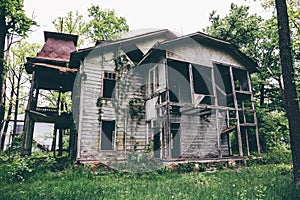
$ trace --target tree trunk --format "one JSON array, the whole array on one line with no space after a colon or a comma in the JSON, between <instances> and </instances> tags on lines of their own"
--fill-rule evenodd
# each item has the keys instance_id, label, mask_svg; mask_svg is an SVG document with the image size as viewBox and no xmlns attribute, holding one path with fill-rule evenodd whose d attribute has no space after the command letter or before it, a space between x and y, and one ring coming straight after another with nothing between
<instances>
[{"instance_id":1,"label":"tree trunk","mask_svg":"<svg viewBox=\"0 0 300 200\"><path fill-rule=\"evenodd\" d=\"M260 84L259 88L260 92L260 106L262 107L264 105L265 93L265 85L264 84Z\"/></svg>"},{"instance_id":2,"label":"tree trunk","mask_svg":"<svg viewBox=\"0 0 300 200\"><path fill-rule=\"evenodd\" d=\"M0 148L1 152L4 148L5 142L5 140L8 128L12 113L13 102L14 90L14 86L13 88L14 82L14 78L12 77L13 78L11 82L12 86L10 93L10 99L8 108L6 121L5 121L3 130L1 138L1 146L0 144L1 150Z\"/></svg>"},{"instance_id":3,"label":"tree trunk","mask_svg":"<svg viewBox=\"0 0 300 200\"><path fill-rule=\"evenodd\" d=\"M19 72L19 74L17 78L16 94L16 100L15 105L14 118L13 131L12 140L13 142L16 135L17 123L18 112L19 108L19 103L20 89L20 85L22 74L22 72Z\"/></svg>"},{"instance_id":4,"label":"tree trunk","mask_svg":"<svg viewBox=\"0 0 300 200\"><path fill-rule=\"evenodd\" d=\"M276 8L277 12L278 28L279 39L280 57L283 78L284 86L283 94L284 102L285 107L289 123L290 135L291 146L293 161L293 166L294 180L295 184L300 185L300 142L300 115L299 106L297 98L296 87L294 79L294 71L292 58L291 51L290 32L288 18L286 0L275 0Z\"/></svg>"},{"instance_id":5,"label":"tree trunk","mask_svg":"<svg viewBox=\"0 0 300 200\"><path fill-rule=\"evenodd\" d=\"M5 20L5 16L0 14L0 51L0 96L0 124L3 124L4 114L5 110L3 102L3 81L4 63L4 56L5 46L5 42L7 31L6 21Z\"/></svg>"}]
</instances>

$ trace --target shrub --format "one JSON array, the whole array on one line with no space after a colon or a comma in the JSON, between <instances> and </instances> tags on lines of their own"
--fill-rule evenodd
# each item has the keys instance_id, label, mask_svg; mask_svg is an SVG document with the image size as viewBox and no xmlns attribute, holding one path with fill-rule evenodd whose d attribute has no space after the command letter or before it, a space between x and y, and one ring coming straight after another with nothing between
<instances>
[{"instance_id":1,"label":"shrub","mask_svg":"<svg viewBox=\"0 0 300 200\"><path fill-rule=\"evenodd\" d=\"M155 160L151 158L148 157L148 153L142 152L131 152L128 156L128 157L125 163L120 165L117 165L116 168L119 169L124 170L128 172L132 172L138 174L136 175L140 175L144 173L147 173L158 170L163 167L159 161L160 160Z\"/></svg>"},{"instance_id":2,"label":"shrub","mask_svg":"<svg viewBox=\"0 0 300 200\"><path fill-rule=\"evenodd\" d=\"M177 171L180 173L186 173L193 172L195 167L195 164L190 162L186 162L188 163L184 163L178 164Z\"/></svg>"},{"instance_id":3,"label":"shrub","mask_svg":"<svg viewBox=\"0 0 300 200\"><path fill-rule=\"evenodd\" d=\"M262 155L262 159L249 159L247 162L248 165L258 164L262 165L263 164L291 164L292 162L292 158L291 151L285 146L277 146L277 147L267 152Z\"/></svg>"},{"instance_id":4,"label":"shrub","mask_svg":"<svg viewBox=\"0 0 300 200\"><path fill-rule=\"evenodd\" d=\"M1 175L0 176L1 181L8 182L12 182L16 181L18 182L23 181L28 178L31 173L32 173L33 169L31 166L30 160L23 158L17 158L10 162L10 161L5 163L0 166Z\"/></svg>"},{"instance_id":5,"label":"shrub","mask_svg":"<svg viewBox=\"0 0 300 200\"><path fill-rule=\"evenodd\" d=\"M291 164L292 162L292 157L291 152L288 148L280 146L270 151L263 155L263 157L266 161L266 163L273 164Z\"/></svg>"},{"instance_id":6,"label":"shrub","mask_svg":"<svg viewBox=\"0 0 300 200\"><path fill-rule=\"evenodd\" d=\"M223 170L224 168L224 167L223 163L217 163L216 166L217 170Z\"/></svg>"}]
</instances>

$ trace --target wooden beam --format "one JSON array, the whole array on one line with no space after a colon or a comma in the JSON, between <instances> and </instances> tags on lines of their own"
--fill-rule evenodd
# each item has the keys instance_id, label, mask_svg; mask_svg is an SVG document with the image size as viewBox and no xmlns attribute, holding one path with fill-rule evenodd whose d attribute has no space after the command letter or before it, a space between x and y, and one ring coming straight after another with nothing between
<instances>
[{"instance_id":1,"label":"wooden beam","mask_svg":"<svg viewBox=\"0 0 300 200\"><path fill-rule=\"evenodd\" d=\"M53 137L52 143L52 147L51 150L53 151L53 155L55 158L56 154L56 146L57 132L57 128L58 127L54 126Z\"/></svg>"},{"instance_id":2,"label":"wooden beam","mask_svg":"<svg viewBox=\"0 0 300 200\"><path fill-rule=\"evenodd\" d=\"M243 157L243 155L242 141L240 125L239 115L237 99L235 89L234 79L232 67L230 65L229 68L230 75L231 81L231 83L233 95L234 104L236 112L236 120L237 130L238 146L239 152L239 156Z\"/></svg>"},{"instance_id":3,"label":"wooden beam","mask_svg":"<svg viewBox=\"0 0 300 200\"><path fill-rule=\"evenodd\" d=\"M252 106L252 110L254 110L253 116L254 115L255 131L257 145L258 155L261 156L261 150L259 137L258 126L257 119L257 115L255 109L254 100L252 88L249 72L247 72L248 81L249 89L252 92L251 97Z\"/></svg>"},{"instance_id":4,"label":"wooden beam","mask_svg":"<svg viewBox=\"0 0 300 200\"><path fill-rule=\"evenodd\" d=\"M170 110L169 106L170 100L169 94L168 75L168 66L167 59L165 58L163 58L163 65L165 66L166 84L166 91L167 89L166 96L166 118L164 130L164 135L163 137L164 141L163 146L164 144L163 150L164 148L164 153L163 158L171 158L171 148L169 144L170 144L170 127L169 129L170 123Z\"/></svg>"},{"instance_id":5,"label":"wooden beam","mask_svg":"<svg viewBox=\"0 0 300 200\"><path fill-rule=\"evenodd\" d=\"M246 127L245 132L246 145L247 151L247 156L250 156L250 154L249 141L248 130ZM247 121L245 112L245 108L244 101L242 101L242 108L244 124L247 124Z\"/></svg>"},{"instance_id":6,"label":"wooden beam","mask_svg":"<svg viewBox=\"0 0 300 200\"><path fill-rule=\"evenodd\" d=\"M35 86L35 71L33 71L32 75L30 91L29 92L28 103L27 103L24 126L24 134L21 153L22 156L26 156L31 155L32 144L34 127L34 123L32 119L30 119L29 112L32 108L34 99L33 95Z\"/></svg>"},{"instance_id":7,"label":"wooden beam","mask_svg":"<svg viewBox=\"0 0 300 200\"><path fill-rule=\"evenodd\" d=\"M63 129L59 129L59 142L58 140L59 149L58 156L62 156L63 150L63 136L64 130Z\"/></svg>"},{"instance_id":8,"label":"wooden beam","mask_svg":"<svg viewBox=\"0 0 300 200\"><path fill-rule=\"evenodd\" d=\"M213 91L213 96L215 96L214 101L214 105L217 107L216 112L216 124L217 140L217 144L218 148L219 158L222 158L222 152L221 135L221 131L219 125L219 120L218 116L219 112L218 105L218 100L216 88L217 86L215 80L214 72L214 68L211 68L211 77L210 77L211 79Z\"/></svg>"}]
</instances>

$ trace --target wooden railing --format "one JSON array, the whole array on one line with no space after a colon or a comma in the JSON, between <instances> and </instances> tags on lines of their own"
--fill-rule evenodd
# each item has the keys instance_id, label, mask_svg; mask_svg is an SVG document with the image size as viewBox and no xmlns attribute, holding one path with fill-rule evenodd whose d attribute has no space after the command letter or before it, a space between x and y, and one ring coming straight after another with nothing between
<instances>
[{"instance_id":1,"label":"wooden railing","mask_svg":"<svg viewBox=\"0 0 300 200\"><path fill-rule=\"evenodd\" d=\"M43 107L38 107L37 106L36 111L42 113L49 115L53 115L58 114L58 109L57 108Z\"/></svg>"}]
</instances>

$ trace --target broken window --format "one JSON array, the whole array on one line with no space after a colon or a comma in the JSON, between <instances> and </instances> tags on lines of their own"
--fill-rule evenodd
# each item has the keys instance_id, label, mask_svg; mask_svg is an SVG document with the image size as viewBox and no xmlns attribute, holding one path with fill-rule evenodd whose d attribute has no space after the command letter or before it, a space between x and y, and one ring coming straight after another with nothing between
<instances>
[{"instance_id":1,"label":"broken window","mask_svg":"<svg viewBox=\"0 0 300 200\"><path fill-rule=\"evenodd\" d=\"M108 98L114 98L115 96L116 77L116 74L111 72L106 72L104 73L103 84L103 97Z\"/></svg>"},{"instance_id":2,"label":"broken window","mask_svg":"<svg viewBox=\"0 0 300 200\"><path fill-rule=\"evenodd\" d=\"M101 150L113 150L113 140L115 129L115 121L102 121L101 138Z\"/></svg>"},{"instance_id":3,"label":"broken window","mask_svg":"<svg viewBox=\"0 0 300 200\"><path fill-rule=\"evenodd\" d=\"M158 65L157 65L149 71L149 93L150 95L155 93L156 92L159 85L159 80L158 69Z\"/></svg>"},{"instance_id":4,"label":"broken window","mask_svg":"<svg viewBox=\"0 0 300 200\"><path fill-rule=\"evenodd\" d=\"M188 63L171 60L168 60L168 75L169 93L170 101L173 102L178 102L191 103L191 93L190 80L189 69L189 65Z\"/></svg>"}]
</instances>

